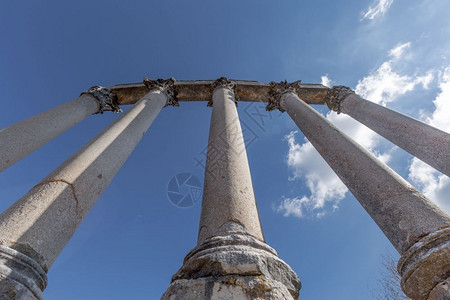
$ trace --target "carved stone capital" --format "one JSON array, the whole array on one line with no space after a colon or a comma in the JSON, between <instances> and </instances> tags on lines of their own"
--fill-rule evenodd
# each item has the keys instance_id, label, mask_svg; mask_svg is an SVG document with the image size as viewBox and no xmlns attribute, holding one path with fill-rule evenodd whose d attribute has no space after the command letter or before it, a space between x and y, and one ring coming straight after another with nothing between
<instances>
[{"instance_id":1,"label":"carved stone capital","mask_svg":"<svg viewBox=\"0 0 450 300\"><path fill-rule=\"evenodd\" d=\"M81 94L89 94L94 97L97 101L99 105L99 110L94 114L103 114L104 111L111 111L114 113L118 113L123 111L118 104L117 96L111 89L99 86L93 86L86 92Z\"/></svg>"},{"instance_id":2,"label":"carved stone capital","mask_svg":"<svg viewBox=\"0 0 450 300\"><path fill-rule=\"evenodd\" d=\"M280 104L281 99L284 94L292 92L297 94L297 91L300 87L301 80L290 83L286 81L281 81L280 83L274 82L270 82L270 89L268 103L266 107L266 111L270 111L278 109L282 112L284 112L284 110L281 106L281 102Z\"/></svg>"},{"instance_id":3,"label":"carved stone capital","mask_svg":"<svg viewBox=\"0 0 450 300\"><path fill-rule=\"evenodd\" d=\"M225 88L232 92L234 96L234 100L237 107L238 103L237 102L236 92L235 90L236 86L234 82L225 77L220 77L212 84L211 85L211 93L213 94L216 89L221 88ZM212 107L213 106L213 102L212 97L207 104L208 107Z\"/></svg>"},{"instance_id":4,"label":"carved stone capital","mask_svg":"<svg viewBox=\"0 0 450 300\"><path fill-rule=\"evenodd\" d=\"M43 300L43 296L42 292L47 285L47 277L45 272L39 264L35 260L24 254L11 248L0 245L0 291L2 295L9 299L32 299Z\"/></svg>"},{"instance_id":5,"label":"carved stone capital","mask_svg":"<svg viewBox=\"0 0 450 300\"><path fill-rule=\"evenodd\" d=\"M166 80L162 79L153 80L145 77L143 82L148 89L148 91L155 90L161 91L161 92L165 94L167 98L167 102L165 106L179 106L179 104L176 98L175 83L175 79L172 77Z\"/></svg>"},{"instance_id":6,"label":"carved stone capital","mask_svg":"<svg viewBox=\"0 0 450 300\"><path fill-rule=\"evenodd\" d=\"M449 280L450 268L450 227L447 227L425 236L410 247L401 257L398 264L398 269L399 273L402 277L401 284L402 288L406 295L413 299L424 300L429 298L430 292L437 289L442 291L442 287L438 286Z\"/></svg>"},{"instance_id":7,"label":"carved stone capital","mask_svg":"<svg viewBox=\"0 0 450 300\"><path fill-rule=\"evenodd\" d=\"M348 95L356 93L354 91L349 88L345 86L334 86L333 88L329 90L326 97L325 96L325 101L329 109L335 111L339 114L341 113L341 103Z\"/></svg>"}]
</instances>

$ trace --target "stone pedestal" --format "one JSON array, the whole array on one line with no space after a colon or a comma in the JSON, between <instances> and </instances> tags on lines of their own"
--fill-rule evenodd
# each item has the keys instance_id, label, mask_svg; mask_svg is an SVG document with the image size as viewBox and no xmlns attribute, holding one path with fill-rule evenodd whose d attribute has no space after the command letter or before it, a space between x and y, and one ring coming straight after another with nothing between
<instances>
[{"instance_id":1,"label":"stone pedestal","mask_svg":"<svg viewBox=\"0 0 450 300\"><path fill-rule=\"evenodd\" d=\"M198 241L198 245L187 255L181 268L172 278L171 284L161 299L297 299L301 284L297 276L289 266L277 256L276 251L265 244L256 205L242 132L237 112L233 82L221 77L213 84L212 114L205 174L205 180Z\"/></svg>"},{"instance_id":2,"label":"stone pedestal","mask_svg":"<svg viewBox=\"0 0 450 300\"><path fill-rule=\"evenodd\" d=\"M6 169L37 149L89 116L96 113L102 113L107 110L118 112L122 110L116 105L115 96L109 89L99 87L95 87L90 89L88 93L83 93L80 97L61 105L0 130L0 172Z\"/></svg>"},{"instance_id":3,"label":"stone pedestal","mask_svg":"<svg viewBox=\"0 0 450 300\"><path fill-rule=\"evenodd\" d=\"M347 114L403 149L436 169L450 177L450 134L442 131L417 120L391 110L387 108L361 98L348 88L343 86L335 86L329 91L326 101L330 109Z\"/></svg>"},{"instance_id":4,"label":"stone pedestal","mask_svg":"<svg viewBox=\"0 0 450 300\"><path fill-rule=\"evenodd\" d=\"M87 214L141 139L160 111L169 101L169 88L173 88L173 79L172 84L164 87L165 82L161 83L150 81L150 92L132 108L95 137L77 152L4 212L0 216L0 291L7 292L18 299L42 299L42 292L45 288L47 279L45 275Z\"/></svg>"},{"instance_id":5,"label":"stone pedestal","mask_svg":"<svg viewBox=\"0 0 450 300\"><path fill-rule=\"evenodd\" d=\"M386 165L352 140L297 96L296 91L298 87L296 83L290 84L285 82L278 84L272 83L273 95L269 108L279 108L286 111L306 137L344 183L373 219L402 256L399 265L399 271L402 276L402 284L404 292L413 299L426 299L434 287L448 279L450 272L450 217Z\"/></svg>"}]
</instances>

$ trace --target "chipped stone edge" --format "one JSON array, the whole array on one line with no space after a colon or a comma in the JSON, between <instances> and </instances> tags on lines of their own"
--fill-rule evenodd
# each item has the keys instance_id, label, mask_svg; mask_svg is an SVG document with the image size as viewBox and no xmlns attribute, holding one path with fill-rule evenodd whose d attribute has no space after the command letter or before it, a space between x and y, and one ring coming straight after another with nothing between
<instances>
[{"instance_id":1,"label":"chipped stone edge","mask_svg":"<svg viewBox=\"0 0 450 300\"><path fill-rule=\"evenodd\" d=\"M178 101L176 99L176 95L177 93L175 89L175 78L172 77L166 80L162 79L153 80L148 78L144 78L143 82L144 84L147 88L149 92L153 90L157 90L164 94L167 98L167 102L164 107L169 106L175 106L179 107L180 105Z\"/></svg>"},{"instance_id":2,"label":"chipped stone edge","mask_svg":"<svg viewBox=\"0 0 450 300\"><path fill-rule=\"evenodd\" d=\"M269 83L270 89L269 94L268 103L266 107L266 111L272 111L277 109L283 112L285 111L281 105L282 96L288 93L294 93L298 95L298 91L300 88L301 81L300 80L290 83L286 81L282 81L278 83L273 81Z\"/></svg>"},{"instance_id":3,"label":"chipped stone edge","mask_svg":"<svg viewBox=\"0 0 450 300\"><path fill-rule=\"evenodd\" d=\"M93 114L102 114L106 111L111 111L114 113L119 113L123 111L119 106L117 96L110 88L106 88L101 86L93 86L86 92L81 93L82 96L86 94L90 95L97 100L99 107L98 111Z\"/></svg>"},{"instance_id":4,"label":"chipped stone edge","mask_svg":"<svg viewBox=\"0 0 450 300\"><path fill-rule=\"evenodd\" d=\"M346 86L335 86L329 90L325 98L325 102L329 109L336 112L339 114L342 112L341 107L341 103L348 95L355 94L353 90Z\"/></svg>"},{"instance_id":5,"label":"chipped stone edge","mask_svg":"<svg viewBox=\"0 0 450 300\"><path fill-rule=\"evenodd\" d=\"M39 300L43 300L43 291L47 285L48 282L46 273L40 265L34 260L28 256L18 251L2 245L0 245L0 261L4 261L0 265L0 276L12 281L20 284L25 287ZM8 264L4 263L8 261Z\"/></svg>"},{"instance_id":6,"label":"chipped stone edge","mask_svg":"<svg viewBox=\"0 0 450 300\"><path fill-rule=\"evenodd\" d=\"M425 291L415 284L409 282L420 281L424 282L427 278L415 278L418 274L422 274L431 261L442 256L450 258L450 227L447 227L427 235L414 244L403 254L398 263L398 273L402 276L401 283L402 289L407 295L416 299L426 299L432 290L440 283L448 279L446 276L450 270L450 264L445 265L433 264L433 274L428 274L436 281L427 285L433 285L429 290Z\"/></svg>"}]
</instances>

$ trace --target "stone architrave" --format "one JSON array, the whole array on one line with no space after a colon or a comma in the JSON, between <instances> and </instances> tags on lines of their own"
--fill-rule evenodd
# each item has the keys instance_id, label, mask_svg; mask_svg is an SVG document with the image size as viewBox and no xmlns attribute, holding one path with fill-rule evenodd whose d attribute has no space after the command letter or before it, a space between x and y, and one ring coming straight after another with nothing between
<instances>
[{"instance_id":1,"label":"stone architrave","mask_svg":"<svg viewBox=\"0 0 450 300\"><path fill-rule=\"evenodd\" d=\"M11 166L40 147L44 145L62 133L72 127L92 114L101 113L107 111L120 112L115 94L109 89L96 86L91 89L77 98L71 101L7 127L0 131L0 172Z\"/></svg>"},{"instance_id":2,"label":"stone architrave","mask_svg":"<svg viewBox=\"0 0 450 300\"><path fill-rule=\"evenodd\" d=\"M127 112L100 133L4 212L0 216L0 292L8 295L13 299L42 299L42 293L47 283L46 274L77 228L141 139L162 108L169 103L175 103L173 97L173 79L156 81L146 80L149 92Z\"/></svg>"},{"instance_id":3,"label":"stone architrave","mask_svg":"<svg viewBox=\"0 0 450 300\"><path fill-rule=\"evenodd\" d=\"M172 278L171 284L161 299L297 299L301 284L297 276L289 266L277 256L277 252L265 243L259 219L247 157L243 136L237 112L233 82L225 78L220 78L213 84L212 112L208 145L202 208L197 246L187 255L181 268Z\"/></svg>"},{"instance_id":4,"label":"stone architrave","mask_svg":"<svg viewBox=\"0 0 450 300\"><path fill-rule=\"evenodd\" d=\"M329 92L326 98L326 102L329 108L339 113L345 113L411 154L428 164L445 175L450 176L450 134L409 117L367 100L361 98L350 89L344 86L335 86Z\"/></svg>"},{"instance_id":5,"label":"stone architrave","mask_svg":"<svg viewBox=\"0 0 450 300\"><path fill-rule=\"evenodd\" d=\"M402 276L402 289L410 297L414 299L449 299L450 295L445 290L445 283L450 273L450 217L430 201L406 181L387 166L343 133L321 115L299 98L296 92L297 85L284 83L272 85L280 91L274 93L275 97L271 99L272 107L280 107L286 111L306 137L344 183L373 219L402 256L399 263L399 271ZM445 298L431 298L433 294L446 293Z\"/></svg>"}]
</instances>

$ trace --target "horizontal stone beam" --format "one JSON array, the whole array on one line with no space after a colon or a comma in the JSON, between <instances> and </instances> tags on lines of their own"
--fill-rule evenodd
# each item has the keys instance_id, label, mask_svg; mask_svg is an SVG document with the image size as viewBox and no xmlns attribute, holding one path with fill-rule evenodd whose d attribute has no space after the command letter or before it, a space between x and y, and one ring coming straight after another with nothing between
<instances>
[{"instance_id":1,"label":"horizontal stone beam","mask_svg":"<svg viewBox=\"0 0 450 300\"><path fill-rule=\"evenodd\" d=\"M215 80L181 80L175 82L175 90L177 94L176 101L210 101L212 97L212 93L211 86ZM269 83L255 81L233 80L236 85L236 97L238 101L255 102L268 102L270 88ZM129 84L121 84L109 87L117 96L119 105L129 105L135 103L149 92L143 83L131 83ZM301 83L297 93L302 100L309 104L325 104L325 99L329 88L320 84L305 84Z\"/></svg>"}]
</instances>

